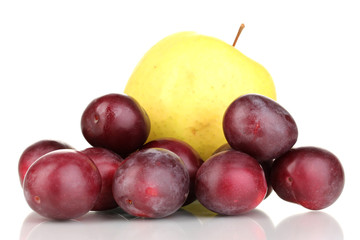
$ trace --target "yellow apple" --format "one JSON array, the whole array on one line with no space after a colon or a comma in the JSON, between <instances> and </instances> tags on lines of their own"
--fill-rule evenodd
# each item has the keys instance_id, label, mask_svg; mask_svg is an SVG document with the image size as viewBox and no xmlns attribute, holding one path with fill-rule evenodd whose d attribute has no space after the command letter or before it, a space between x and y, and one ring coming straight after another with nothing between
<instances>
[{"instance_id":1,"label":"yellow apple","mask_svg":"<svg viewBox=\"0 0 360 240\"><path fill-rule=\"evenodd\" d=\"M257 93L276 99L275 87L271 76L264 67L243 54L234 47L216 38L198 34L194 32L181 32L169 36L161 40L148 51L140 61L134 70L127 83L124 92L136 99L147 112L151 121L151 129L148 141L162 137L173 137L185 141L198 151L203 160L207 159L218 147L226 142L222 128L223 115L227 107L235 98L248 93Z\"/></svg>"}]
</instances>

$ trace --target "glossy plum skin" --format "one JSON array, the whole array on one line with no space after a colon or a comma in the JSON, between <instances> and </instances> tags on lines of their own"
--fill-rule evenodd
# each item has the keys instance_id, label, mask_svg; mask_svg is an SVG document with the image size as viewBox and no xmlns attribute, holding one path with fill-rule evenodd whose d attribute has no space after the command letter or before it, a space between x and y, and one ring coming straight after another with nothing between
<instances>
[{"instance_id":1,"label":"glossy plum skin","mask_svg":"<svg viewBox=\"0 0 360 240\"><path fill-rule=\"evenodd\" d=\"M195 191L195 183L196 173L199 168L203 162L200 156L190 145L183 141L177 139L171 138L160 138L162 139L157 139L147 143L143 147L143 149L150 148L163 148L171 151L178 155L184 163L186 168L188 171L190 179L190 189L189 194L186 201L185 201L184 205L187 205L191 203L196 200Z\"/></svg>"},{"instance_id":2,"label":"glossy plum skin","mask_svg":"<svg viewBox=\"0 0 360 240\"><path fill-rule=\"evenodd\" d=\"M302 147L293 149L288 152L274 161L271 173L271 182L274 190L278 195L281 198L287 201L299 204L306 208L313 210L319 210L327 207L334 203L340 195L344 186L344 173L342 165L335 155L328 151L327 150L315 147Z\"/></svg>"},{"instance_id":3,"label":"glossy plum skin","mask_svg":"<svg viewBox=\"0 0 360 240\"><path fill-rule=\"evenodd\" d=\"M138 151L127 157L115 173L113 185L113 194L116 201L121 208L128 213L134 216L149 218L162 218L170 215L178 210L184 204L189 192L189 174L181 160L178 156L169 150L158 148L151 148Z\"/></svg>"},{"instance_id":4,"label":"glossy plum skin","mask_svg":"<svg viewBox=\"0 0 360 240\"><path fill-rule=\"evenodd\" d=\"M270 195L272 191L272 187L270 179L270 174L273 161L261 161L263 162L259 162L264 172L267 184L267 193L264 199L265 199ZM216 149L212 155L213 155L220 152L229 150L233 150L228 143L226 143L222 145L217 149Z\"/></svg>"},{"instance_id":5,"label":"glossy plum skin","mask_svg":"<svg viewBox=\"0 0 360 240\"><path fill-rule=\"evenodd\" d=\"M74 150L56 150L39 158L29 169L24 180L24 193L26 201L34 211L43 216L51 219L64 220L77 218L87 213L94 205L97 199L101 189L101 177L99 172L94 163L85 155Z\"/></svg>"},{"instance_id":6,"label":"glossy plum skin","mask_svg":"<svg viewBox=\"0 0 360 240\"><path fill-rule=\"evenodd\" d=\"M260 161L268 161L278 157L289 150L296 143L298 135L297 125L291 115L281 106L276 102L271 99L261 95L253 94L247 94L235 99L229 106L225 112L223 120L223 128L225 137L227 141L232 148L246 153Z\"/></svg>"},{"instance_id":7,"label":"glossy plum skin","mask_svg":"<svg viewBox=\"0 0 360 240\"><path fill-rule=\"evenodd\" d=\"M41 140L32 144L25 149L20 157L18 165L18 170L21 186L23 186L23 183L25 175L29 167L40 157L52 151L60 149L69 149L73 148L69 145L65 143L58 141L53 140L49 140L45 139L47 140Z\"/></svg>"},{"instance_id":8,"label":"glossy plum skin","mask_svg":"<svg viewBox=\"0 0 360 240\"><path fill-rule=\"evenodd\" d=\"M102 148L94 147L90 147L80 152L84 153L87 156L94 162L100 173L102 180L101 191L94 206L91 210L94 211L102 211L112 209L118 207L117 203L114 199L112 192L112 187L114 175L116 171L121 164L123 160L123 158L117 154L109 150Z\"/></svg>"},{"instance_id":9,"label":"glossy plum skin","mask_svg":"<svg viewBox=\"0 0 360 240\"><path fill-rule=\"evenodd\" d=\"M216 154L212 156L206 161L202 165L197 172L195 189L197 198L201 204L210 210L223 215L237 215L245 213L255 208L261 203L265 196L267 191L267 187L264 172L257 160L247 154L233 150L227 150Z\"/></svg>"},{"instance_id":10,"label":"glossy plum skin","mask_svg":"<svg viewBox=\"0 0 360 240\"><path fill-rule=\"evenodd\" d=\"M94 147L102 147L111 150L124 157L138 149L145 143L150 131L150 121L145 111L138 103L135 99L129 96L121 94L108 94L95 99L87 106L82 115L81 120L81 126L82 132L86 140Z\"/></svg>"}]
</instances>

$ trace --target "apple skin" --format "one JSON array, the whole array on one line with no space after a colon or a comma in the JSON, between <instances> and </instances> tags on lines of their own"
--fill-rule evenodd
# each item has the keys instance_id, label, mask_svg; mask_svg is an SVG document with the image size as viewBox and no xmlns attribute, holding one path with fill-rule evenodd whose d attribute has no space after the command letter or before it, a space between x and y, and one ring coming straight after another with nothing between
<instances>
[{"instance_id":1,"label":"apple skin","mask_svg":"<svg viewBox=\"0 0 360 240\"><path fill-rule=\"evenodd\" d=\"M196 200L195 191L195 183L196 173L199 168L203 162L199 155L190 145L183 141L177 139L171 138L160 138L162 139L157 139L149 142L145 144L142 148L144 149L149 148L163 148L171 151L176 154L180 157L189 173L190 181L190 189L189 194L186 201L185 200L184 206L189 204Z\"/></svg>"},{"instance_id":2,"label":"apple skin","mask_svg":"<svg viewBox=\"0 0 360 240\"><path fill-rule=\"evenodd\" d=\"M124 92L133 97L143 106L152 122L152 126L148 141L166 137L172 137L187 142L199 153L202 159L206 161L214 150L221 144L226 141L222 129L222 120L225 110L235 98L248 93L256 93L276 99L275 86L270 74L263 66L249 58L227 43L216 38L191 32L180 32L166 37L153 46L143 57L136 66L127 83Z\"/></svg>"}]
</instances>

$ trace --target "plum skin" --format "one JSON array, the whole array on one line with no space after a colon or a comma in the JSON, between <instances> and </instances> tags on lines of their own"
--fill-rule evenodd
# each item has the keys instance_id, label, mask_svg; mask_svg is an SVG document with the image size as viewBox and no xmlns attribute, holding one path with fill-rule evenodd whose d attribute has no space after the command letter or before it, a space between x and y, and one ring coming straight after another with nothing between
<instances>
[{"instance_id":1,"label":"plum skin","mask_svg":"<svg viewBox=\"0 0 360 240\"><path fill-rule=\"evenodd\" d=\"M94 147L102 147L113 151L123 157L124 157L138 149L143 145L149 136L151 124L148 116L146 112L133 97L122 94L111 93L97 98L90 102L84 111L81 117L81 128L84 138Z\"/></svg>"},{"instance_id":2,"label":"plum skin","mask_svg":"<svg viewBox=\"0 0 360 240\"><path fill-rule=\"evenodd\" d=\"M195 187L196 196L200 203L210 210L223 215L237 215L245 213L253 209L261 203L267 192L267 185L264 172L257 160L245 153L233 150L228 150L215 154L202 164L197 173Z\"/></svg>"},{"instance_id":3,"label":"plum skin","mask_svg":"<svg viewBox=\"0 0 360 240\"><path fill-rule=\"evenodd\" d=\"M94 163L98 169L100 173L102 180L101 192L100 192L95 204L91 210L94 211L102 211L112 209L118 207L117 203L114 199L112 192L112 187L114 175L116 171L121 164L123 160L123 158L117 154L109 150L104 148L95 147L91 147L81 151L83 153L89 157Z\"/></svg>"},{"instance_id":4,"label":"plum skin","mask_svg":"<svg viewBox=\"0 0 360 240\"><path fill-rule=\"evenodd\" d=\"M195 180L197 171L203 162L199 154L190 145L183 141L173 138L159 138L161 139L156 139L149 142L144 145L141 149L152 148L163 148L172 151L180 157L189 173L190 181L190 189L188 197L184 204L184 206L189 204L196 200L195 191Z\"/></svg>"},{"instance_id":5,"label":"plum skin","mask_svg":"<svg viewBox=\"0 0 360 240\"><path fill-rule=\"evenodd\" d=\"M273 162L273 160L268 160L270 161L258 161L263 169L263 171L264 171L267 184L267 193L264 199L266 199L272 192L272 186L270 180L270 175L271 169ZM212 155L213 155L220 152L230 150L235 150L227 143L226 143L222 145L215 150Z\"/></svg>"},{"instance_id":6,"label":"plum skin","mask_svg":"<svg viewBox=\"0 0 360 240\"><path fill-rule=\"evenodd\" d=\"M19 161L18 166L18 170L21 186L23 186L23 183L25 175L30 166L39 158L49 152L60 149L71 149L73 148L69 145L65 143L58 141L53 140L49 140L45 139L47 140L41 140L32 144L25 149L21 155Z\"/></svg>"},{"instance_id":7,"label":"plum skin","mask_svg":"<svg viewBox=\"0 0 360 240\"><path fill-rule=\"evenodd\" d=\"M324 149L316 147L300 147L292 149L274 161L272 168L270 177L273 188L279 197L287 201L299 204L311 210L321 210L333 204L338 198L340 196L344 186L345 177L343 168L340 162L336 156L330 152Z\"/></svg>"},{"instance_id":8,"label":"plum skin","mask_svg":"<svg viewBox=\"0 0 360 240\"><path fill-rule=\"evenodd\" d=\"M185 167L179 156L168 150L160 148L143 149L133 153L126 158L116 172L113 181L113 191L114 199L123 210L134 216L149 218L162 218L170 215L178 210L184 203L189 193L189 184L190 180L188 172Z\"/></svg>"},{"instance_id":9,"label":"plum skin","mask_svg":"<svg viewBox=\"0 0 360 240\"><path fill-rule=\"evenodd\" d=\"M276 102L269 98L258 94L247 94L239 97L232 102L225 111L223 119L223 129L226 140L233 149L247 153L259 161L270 161L288 151L296 143L298 135L297 125L289 112Z\"/></svg>"},{"instance_id":10,"label":"plum skin","mask_svg":"<svg viewBox=\"0 0 360 240\"><path fill-rule=\"evenodd\" d=\"M74 150L55 150L39 158L29 169L25 176L23 189L26 201L33 210L39 214L50 219L65 220L77 218L87 213L94 205L97 199L101 189L101 176L96 166L86 155Z\"/></svg>"}]
</instances>

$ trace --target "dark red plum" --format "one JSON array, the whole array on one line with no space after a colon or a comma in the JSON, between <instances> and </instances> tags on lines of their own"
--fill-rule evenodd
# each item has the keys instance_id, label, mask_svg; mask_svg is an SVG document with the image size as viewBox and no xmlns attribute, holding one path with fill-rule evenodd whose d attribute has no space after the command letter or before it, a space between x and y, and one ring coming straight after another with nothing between
<instances>
[{"instance_id":1,"label":"dark red plum","mask_svg":"<svg viewBox=\"0 0 360 240\"><path fill-rule=\"evenodd\" d=\"M189 174L179 156L168 150L160 148L150 148L135 152L127 157L115 173L113 185L113 194L116 201L121 208L128 213L134 216L149 218L160 218L168 216L175 212L184 204L189 192Z\"/></svg>"},{"instance_id":2,"label":"dark red plum","mask_svg":"<svg viewBox=\"0 0 360 240\"><path fill-rule=\"evenodd\" d=\"M86 140L94 147L102 147L111 150L124 157L141 147L147 139L150 131L150 121L145 111L134 98L126 95L118 94L108 94L93 100L86 108L81 118L81 126L82 132Z\"/></svg>"},{"instance_id":3,"label":"dark red plum","mask_svg":"<svg viewBox=\"0 0 360 240\"><path fill-rule=\"evenodd\" d=\"M281 198L287 201L299 204L306 208L313 210L319 210L328 207L336 201L342 192L344 185L344 172L341 164L337 157L327 150L315 147L300 147L289 151L285 154L274 161L271 172L271 182L274 190L278 195Z\"/></svg>"},{"instance_id":4,"label":"dark red plum","mask_svg":"<svg viewBox=\"0 0 360 240\"><path fill-rule=\"evenodd\" d=\"M29 167L40 157L52 151L60 149L71 149L72 147L65 143L59 141L51 140L41 140L29 146L25 149L20 157L18 165L18 170L21 186L23 186L23 181L26 173Z\"/></svg>"},{"instance_id":5,"label":"dark red plum","mask_svg":"<svg viewBox=\"0 0 360 240\"><path fill-rule=\"evenodd\" d=\"M272 186L270 180L270 174L273 161L262 161L260 162L258 161L262 167L263 168L267 184L267 193L265 197L265 199L271 194L272 190ZM212 155L213 155L220 152L229 150L233 150L228 143L226 143L222 145L217 149L216 149Z\"/></svg>"},{"instance_id":6,"label":"dark red plum","mask_svg":"<svg viewBox=\"0 0 360 240\"><path fill-rule=\"evenodd\" d=\"M99 171L102 179L101 191L94 206L91 210L94 211L102 211L112 209L118 207L117 203L114 199L112 192L112 187L114 175L123 160L123 158L117 154L104 148L91 147L93 148L88 148L82 151L81 152L88 156L95 164Z\"/></svg>"},{"instance_id":7,"label":"dark red plum","mask_svg":"<svg viewBox=\"0 0 360 240\"><path fill-rule=\"evenodd\" d=\"M197 173L195 189L197 198L201 204L211 211L224 215L237 215L245 213L253 209L259 205L265 197L267 190L265 175L263 170L257 160L245 153L233 150L227 150L216 154L212 156L202 164Z\"/></svg>"},{"instance_id":8,"label":"dark red plum","mask_svg":"<svg viewBox=\"0 0 360 240\"><path fill-rule=\"evenodd\" d=\"M163 148L171 151L178 155L184 163L187 170L188 170L190 179L190 189L188 197L184 205L187 205L191 203L196 200L195 191L195 184L196 172L203 162L200 156L190 145L183 141L177 139L171 138L162 138L146 143L143 147L143 149L150 148Z\"/></svg>"},{"instance_id":9,"label":"dark red plum","mask_svg":"<svg viewBox=\"0 0 360 240\"><path fill-rule=\"evenodd\" d=\"M51 219L64 220L77 218L87 213L94 205L97 199L101 189L101 176L96 166L86 155L74 150L55 150L39 158L29 169L25 176L23 189L26 200L29 205L34 211L43 216Z\"/></svg>"},{"instance_id":10,"label":"dark red plum","mask_svg":"<svg viewBox=\"0 0 360 240\"><path fill-rule=\"evenodd\" d=\"M261 167L262 166L265 176L265 177L267 184L267 191L266 195L264 199L266 199L271 193L273 189L272 187L270 178L271 170L273 164L273 160L269 161L265 161L260 163Z\"/></svg>"},{"instance_id":11,"label":"dark red plum","mask_svg":"<svg viewBox=\"0 0 360 240\"><path fill-rule=\"evenodd\" d=\"M229 106L225 112L223 120L223 128L225 137L227 141L232 148L246 153L260 161L269 161L280 156L289 150L296 143L298 135L297 125L291 115L281 106L276 102L271 99L261 95L253 94L247 94L235 99Z\"/></svg>"}]
</instances>

